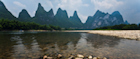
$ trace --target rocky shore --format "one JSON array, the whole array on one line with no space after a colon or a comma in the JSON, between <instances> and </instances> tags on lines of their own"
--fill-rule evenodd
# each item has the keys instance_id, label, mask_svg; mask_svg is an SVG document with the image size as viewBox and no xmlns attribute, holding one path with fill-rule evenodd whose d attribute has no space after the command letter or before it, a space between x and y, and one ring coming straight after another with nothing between
<instances>
[{"instance_id":1,"label":"rocky shore","mask_svg":"<svg viewBox=\"0 0 140 59\"><path fill-rule=\"evenodd\" d=\"M46 55L43 56L43 59L108 59L105 57L101 58L99 57L95 57L91 56L91 55L86 57L86 56L79 54L75 55L77 56L73 55L69 56L68 58L64 58L61 54L59 54L55 57L51 57Z\"/></svg>"},{"instance_id":2,"label":"rocky shore","mask_svg":"<svg viewBox=\"0 0 140 59\"><path fill-rule=\"evenodd\" d=\"M110 36L114 36L122 38L132 39L136 40L140 40L140 30L96 30L88 32L89 33L97 34Z\"/></svg>"}]
</instances>

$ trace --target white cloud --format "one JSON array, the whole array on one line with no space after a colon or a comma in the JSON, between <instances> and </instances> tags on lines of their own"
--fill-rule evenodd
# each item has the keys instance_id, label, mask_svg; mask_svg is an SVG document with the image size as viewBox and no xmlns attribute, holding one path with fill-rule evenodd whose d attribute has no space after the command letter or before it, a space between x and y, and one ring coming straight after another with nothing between
<instances>
[{"instance_id":1,"label":"white cloud","mask_svg":"<svg viewBox=\"0 0 140 59\"><path fill-rule=\"evenodd\" d=\"M84 7L82 6L87 7L90 5L86 4L83 4L82 0L61 0L57 7L65 8L71 10L78 10L79 7Z\"/></svg>"},{"instance_id":2,"label":"white cloud","mask_svg":"<svg viewBox=\"0 0 140 59\"><path fill-rule=\"evenodd\" d=\"M46 2L49 6L53 8L53 5L51 1L47 0L46 1Z\"/></svg>"},{"instance_id":3,"label":"white cloud","mask_svg":"<svg viewBox=\"0 0 140 59\"><path fill-rule=\"evenodd\" d=\"M88 7L89 5L88 4L84 4L83 6Z\"/></svg>"},{"instance_id":4,"label":"white cloud","mask_svg":"<svg viewBox=\"0 0 140 59\"><path fill-rule=\"evenodd\" d=\"M14 1L13 3L18 6L19 6L23 8L27 8L25 7L27 6L17 1Z\"/></svg>"},{"instance_id":5,"label":"white cloud","mask_svg":"<svg viewBox=\"0 0 140 59\"><path fill-rule=\"evenodd\" d=\"M107 9L113 9L123 4L123 2L122 1L112 0L101 0L103 1L99 0L101 1L97 0L91 0L91 1L94 5L96 10L97 9L102 9L100 10L104 9L102 10Z\"/></svg>"}]
</instances>

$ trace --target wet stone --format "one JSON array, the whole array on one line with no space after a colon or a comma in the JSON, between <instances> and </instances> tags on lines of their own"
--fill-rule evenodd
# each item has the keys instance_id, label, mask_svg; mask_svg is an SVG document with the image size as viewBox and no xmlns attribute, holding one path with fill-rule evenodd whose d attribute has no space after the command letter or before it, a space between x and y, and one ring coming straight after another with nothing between
<instances>
[{"instance_id":1,"label":"wet stone","mask_svg":"<svg viewBox=\"0 0 140 59\"><path fill-rule=\"evenodd\" d=\"M77 57L82 58L84 58L84 56L80 54L77 54Z\"/></svg>"},{"instance_id":2,"label":"wet stone","mask_svg":"<svg viewBox=\"0 0 140 59\"><path fill-rule=\"evenodd\" d=\"M107 59L105 56L103 59Z\"/></svg>"},{"instance_id":3,"label":"wet stone","mask_svg":"<svg viewBox=\"0 0 140 59\"><path fill-rule=\"evenodd\" d=\"M92 56L87 57L90 59L92 59Z\"/></svg>"},{"instance_id":4,"label":"wet stone","mask_svg":"<svg viewBox=\"0 0 140 59\"><path fill-rule=\"evenodd\" d=\"M99 59L97 57L93 57L93 59Z\"/></svg>"}]
</instances>

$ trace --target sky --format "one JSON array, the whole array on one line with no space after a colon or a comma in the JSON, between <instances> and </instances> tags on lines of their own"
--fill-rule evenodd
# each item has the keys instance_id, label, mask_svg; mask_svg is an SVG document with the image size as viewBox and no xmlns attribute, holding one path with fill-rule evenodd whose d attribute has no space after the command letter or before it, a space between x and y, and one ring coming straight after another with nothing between
<instances>
[{"instance_id":1,"label":"sky","mask_svg":"<svg viewBox=\"0 0 140 59\"><path fill-rule=\"evenodd\" d=\"M48 11L52 8L54 12L55 15L59 7L60 8L63 10L66 10L68 14L69 17L73 15L74 11L77 11L79 17L83 23L87 20L88 16L93 16L97 10L99 10L103 12L111 14L115 11L119 11L123 17L124 21L126 20L130 23L140 23L140 0L1 0L5 5L10 12L15 16L18 17L19 13L22 9L26 9L28 12L32 17L34 16L38 6L38 3L42 3L41 4L44 8L47 12Z\"/></svg>"}]
</instances>

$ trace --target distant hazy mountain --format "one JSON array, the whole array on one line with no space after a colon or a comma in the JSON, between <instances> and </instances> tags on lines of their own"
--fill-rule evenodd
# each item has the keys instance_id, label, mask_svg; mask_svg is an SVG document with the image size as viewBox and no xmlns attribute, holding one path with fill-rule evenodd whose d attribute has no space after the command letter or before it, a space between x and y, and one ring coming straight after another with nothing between
<instances>
[{"instance_id":1,"label":"distant hazy mountain","mask_svg":"<svg viewBox=\"0 0 140 59\"><path fill-rule=\"evenodd\" d=\"M93 29L99 27L107 26L111 26L120 24L124 24L124 22L121 14L117 11L116 11L111 14L105 13L98 10L97 11L94 16L89 16L85 24L84 23L84 28L89 29Z\"/></svg>"},{"instance_id":2,"label":"distant hazy mountain","mask_svg":"<svg viewBox=\"0 0 140 59\"><path fill-rule=\"evenodd\" d=\"M31 17L25 9L23 9L19 14L18 18L19 20L20 21L29 22L33 21L31 19Z\"/></svg>"},{"instance_id":3,"label":"distant hazy mountain","mask_svg":"<svg viewBox=\"0 0 140 59\"><path fill-rule=\"evenodd\" d=\"M16 20L16 17L15 17L9 12L1 0L0 3L0 19L5 18L3 19L15 20Z\"/></svg>"},{"instance_id":4,"label":"distant hazy mountain","mask_svg":"<svg viewBox=\"0 0 140 59\"><path fill-rule=\"evenodd\" d=\"M72 16L68 19L72 22L70 23L73 23L73 28L82 28L83 26L83 24L77 14L77 11L75 11L73 15L74 16Z\"/></svg>"},{"instance_id":5,"label":"distant hazy mountain","mask_svg":"<svg viewBox=\"0 0 140 59\"><path fill-rule=\"evenodd\" d=\"M128 25L129 24L131 24L126 20L124 23Z\"/></svg>"},{"instance_id":6,"label":"distant hazy mountain","mask_svg":"<svg viewBox=\"0 0 140 59\"><path fill-rule=\"evenodd\" d=\"M67 13L66 10L62 10L61 8L58 9L56 15L54 15L53 10L54 9L50 9L48 12L44 10L44 9L41 5L39 2L34 18L33 16L32 18L24 8L19 14L18 19L20 21L29 22L33 22L44 25L44 24L48 25L52 25L59 26L63 28L68 28L83 29L93 29L99 27L107 26L111 26L121 24L125 24L129 22L124 22L121 14L117 11L116 11L111 14L105 13L98 10L95 14L94 16L89 16L86 22L86 23L83 24L80 19L77 13L77 11L74 12L73 16L72 16L69 18ZM1 1L0 2L0 19L2 18L12 20L17 20L16 17L15 17L9 12Z\"/></svg>"}]
</instances>

